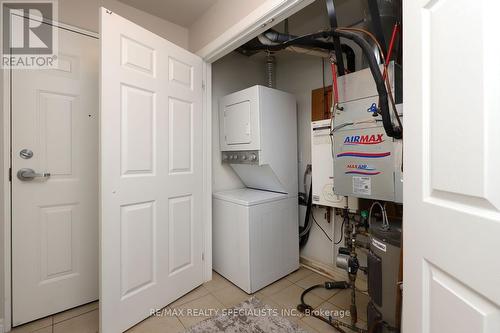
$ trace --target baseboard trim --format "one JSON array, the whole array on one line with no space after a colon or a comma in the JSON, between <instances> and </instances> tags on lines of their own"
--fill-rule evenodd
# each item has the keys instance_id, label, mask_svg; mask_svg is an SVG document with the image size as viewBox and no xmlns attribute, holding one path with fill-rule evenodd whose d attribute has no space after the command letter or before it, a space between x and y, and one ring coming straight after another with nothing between
<instances>
[{"instance_id":1,"label":"baseboard trim","mask_svg":"<svg viewBox=\"0 0 500 333\"><path fill-rule=\"evenodd\" d=\"M300 265L317 273L335 281L347 281L348 279L347 272L339 268L328 265L303 256L300 256ZM365 292L367 289L367 277L363 272L359 271L356 281L356 286L360 291Z\"/></svg>"}]
</instances>

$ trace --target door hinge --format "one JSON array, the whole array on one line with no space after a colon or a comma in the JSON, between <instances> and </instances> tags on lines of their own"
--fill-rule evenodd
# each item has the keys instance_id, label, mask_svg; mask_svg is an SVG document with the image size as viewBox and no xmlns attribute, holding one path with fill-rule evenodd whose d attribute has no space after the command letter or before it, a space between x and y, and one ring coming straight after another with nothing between
<instances>
[{"instance_id":1,"label":"door hinge","mask_svg":"<svg viewBox=\"0 0 500 333\"><path fill-rule=\"evenodd\" d=\"M9 178L9 182L12 182L12 168L9 168L9 177L8 175Z\"/></svg>"},{"instance_id":2,"label":"door hinge","mask_svg":"<svg viewBox=\"0 0 500 333\"><path fill-rule=\"evenodd\" d=\"M203 251L202 253L202 261L206 260L205 259L205 255Z\"/></svg>"},{"instance_id":3,"label":"door hinge","mask_svg":"<svg viewBox=\"0 0 500 333\"><path fill-rule=\"evenodd\" d=\"M206 86L205 81L202 81L202 89L205 90L206 88Z\"/></svg>"}]
</instances>

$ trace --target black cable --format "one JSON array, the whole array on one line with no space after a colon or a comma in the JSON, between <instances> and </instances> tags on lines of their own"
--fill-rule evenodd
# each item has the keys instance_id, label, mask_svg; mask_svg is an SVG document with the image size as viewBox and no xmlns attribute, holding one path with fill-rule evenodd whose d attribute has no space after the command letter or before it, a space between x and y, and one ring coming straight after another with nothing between
<instances>
[{"instance_id":1,"label":"black cable","mask_svg":"<svg viewBox=\"0 0 500 333\"><path fill-rule=\"evenodd\" d=\"M344 231L343 231L346 219L347 218L344 218L341 226L341 236L339 240L340 241L338 241L333 244L337 245L341 243L343 239L344 233Z\"/></svg>"},{"instance_id":2,"label":"black cable","mask_svg":"<svg viewBox=\"0 0 500 333\"><path fill-rule=\"evenodd\" d=\"M331 146L331 151L332 159L336 158L335 157L335 151L334 146L333 133L329 133L331 134L328 136L330 136Z\"/></svg>"},{"instance_id":3,"label":"black cable","mask_svg":"<svg viewBox=\"0 0 500 333\"><path fill-rule=\"evenodd\" d=\"M340 39L339 36L333 36L333 42L336 58L339 76L345 75L345 69L344 65ZM333 0L326 0L326 6L330 25L332 31L338 28L338 25L335 5Z\"/></svg>"},{"instance_id":4,"label":"black cable","mask_svg":"<svg viewBox=\"0 0 500 333\"><path fill-rule=\"evenodd\" d=\"M323 87L322 85L323 91L323 100L322 98L323 104L323 116L329 113L328 107L328 103L327 99L328 95L326 88L325 77L325 62L323 57L322 59L322 81Z\"/></svg>"},{"instance_id":5,"label":"black cable","mask_svg":"<svg viewBox=\"0 0 500 333\"><path fill-rule=\"evenodd\" d=\"M351 40L357 44L362 49L363 53L368 61L370 70L374 79L379 97L379 106L381 117L382 115L383 126L387 135L396 139L402 139L402 130L394 126L391 119L389 108L387 88L385 83L377 61L373 53L370 44L361 36L355 33L344 31L336 30L332 32L333 36L337 35Z\"/></svg>"},{"instance_id":6,"label":"black cable","mask_svg":"<svg viewBox=\"0 0 500 333\"><path fill-rule=\"evenodd\" d=\"M306 305L307 308L313 309L312 307L307 305L307 303L305 303L305 295L314 289L319 288L324 288L324 285L322 284L318 284L304 290L301 295L301 304Z\"/></svg>"},{"instance_id":7,"label":"black cable","mask_svg":"<svg viewBox=\"0 0 500 333\"><path fill-rule=\"evenodd\" d=\"M384 129L387 135L396 139L402 139L402 129L394 126L390 115L387 88L385 83L378 63L373 53L372 47L363 37L356 33L336 29L336 30L318 32L295 37L277 45L269 45L265 47L270 51L281 50L289 46L294 45L313 40L318 38L341 37L351 40L358 45L361 49L368 62L371 73L376 85L378 96L379 94L379 107Z\"/></svg>"},{"instance_id":8,"label":"black cable","mask_svg":"<svg viewBox=\"0 0 500 333\"><path fill-rule=\"evenodd\" d=\"M325 288L325 286L328 282L327 283L314 285L304 290L301 294L300 299L301 303L297 306L297 310L305 314L316 318L322 321L335 328L338 332L347 333L340 326L348 328L357 332L361 332L366 333L366 330L357 327L349 324L343 323L337 319L333 319L330 317L327 319L318 314L314 313L314 308L305 302L305 295L314 289L319 288ZM349 288L349 284L346 282L339 282L341 283L334 282L330 282L333 284L338 284L327 289L345 289Z\"/></svg>"},{"instance_id":9,"label":"black cable","mask_svg":"<svg viewBox=\"0 0 500 333\"><path fill-rule=\"evenodd\" d=\"M309 224L312 223L309 218L312 213L312 180L310 186L306 212L304 227L299 227L299 236L302 231L303 231L308 228ZM301 237L299 237L299 247L302 248L307 243L309 236L310 232L310 228L309 230L306 234Z\"/></svg>"},{"instance_id":10,"label":"black cable","mask_svg":"<svg viewBox=\"0 0 500 333\"><path fill-rule=\"evenodd\" d=\"M317 221L314 216L314 214L315 213L311 212L311 216L313 219L313 220L315 223L321 230L324 234L329 240L330 242L334 242L333 241L332 239L320 225Z\"/></svg>"}]
</instances>

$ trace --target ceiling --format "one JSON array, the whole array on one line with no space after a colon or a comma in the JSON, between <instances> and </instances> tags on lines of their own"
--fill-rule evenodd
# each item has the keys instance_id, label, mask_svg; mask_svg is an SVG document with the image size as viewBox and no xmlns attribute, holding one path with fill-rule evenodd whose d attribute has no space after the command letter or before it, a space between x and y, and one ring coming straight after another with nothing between
<instances>
[{"instance_id":1,"label":"ceiling","mask_svg":"<svg viewBox=\"0 0 500 333\"><path fill-rule=\"evenodd\" d=\"M121 2L148 13L169 21L188 28L198 18L214 4L218 0L181 0L183 1L175 0L118 0Z\"/></svg>"}]
</instances>

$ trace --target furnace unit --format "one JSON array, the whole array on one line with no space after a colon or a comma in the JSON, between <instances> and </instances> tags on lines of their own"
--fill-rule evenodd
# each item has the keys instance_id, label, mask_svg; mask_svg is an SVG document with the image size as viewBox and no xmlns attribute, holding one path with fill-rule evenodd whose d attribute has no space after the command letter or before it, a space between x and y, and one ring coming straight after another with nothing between
<instances>
[{"instance_id":1,"label":"furnace unit","mask_svg":"<svg viewBox=\"0 0 500 333\"><path fill-rule=\"evenodd\" d=\"M377 113L378 97L376 87L369 69L365 69L339 78L339 108L335 111L332 131L334 142L334 177L335 181L334 192L339 195L378 200L402 202L402 142L386 135L382 122L382 116ZM390 64L388 74L393 88L392 93L398 102L401 98L399 88L399 68L395 68L393 63ZM402 119L402 104L398 104L397 109ZM391 108L391 116L394 117L394 113Z\"/></svg>"}]
</instances>

